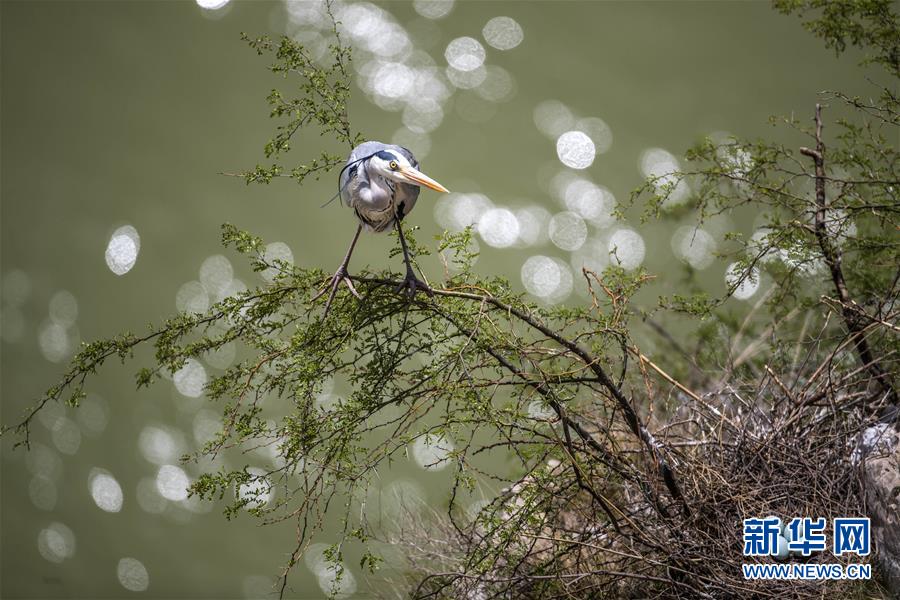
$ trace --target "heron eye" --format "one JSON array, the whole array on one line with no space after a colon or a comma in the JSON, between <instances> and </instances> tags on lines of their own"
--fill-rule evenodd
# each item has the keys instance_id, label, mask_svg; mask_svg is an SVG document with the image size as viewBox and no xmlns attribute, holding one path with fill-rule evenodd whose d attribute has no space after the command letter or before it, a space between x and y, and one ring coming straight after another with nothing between
<instances>
[{"instance_id":1,"label":"heron eye","mask_svg":"<svg viewBox=\"0 0 900 600\"><path fill-rule=\"evenodd\" d=\"M397 162L395 161L391 161L389 164L390 169L395 171L398 170L399 167Z\"/></svg>"}]
</instances>

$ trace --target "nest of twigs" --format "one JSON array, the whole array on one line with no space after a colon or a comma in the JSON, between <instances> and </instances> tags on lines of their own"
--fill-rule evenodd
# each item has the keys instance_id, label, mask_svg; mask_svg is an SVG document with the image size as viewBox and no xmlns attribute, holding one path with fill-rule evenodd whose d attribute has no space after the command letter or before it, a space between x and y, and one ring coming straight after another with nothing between
<instances>
[{"instance_id":1,"label":"nest of twigs","mask_svg":"<svg viewBox=\"0 0 900 600\"><path fill-rule=\"evenodd\" d=\"M742 562L776 562L771 558L744 558L742 520L768 516L826 518L830 528L833 517L866 516L863 465L871 448L861 444L861 433L884 419L888 398L860 369L838 369L833 357L810 373L778 375L768 369L754 386L721 385L719 391L698 395L676 382L669 390L677 408L651 422L654 438L673 465L686 507L668 495L653 460L632 460L636 471L615 476L608 471L591 470L591 485L615 510L615 524L578 482L573 462L550 460L531 470L468 521L436 515L425 532L419 522L405 524L390 540L404 547L414 574L402 587L400 595L422 598L887 598L891 595L877 584L878 566L873 563L873 581L748 580L743 577ZM621 431L596 429L591 434L635 457L644 451L639 444L628 443ZM874 562L875 555L836 558L828 551L787 558L791 562Z\"/></svg>"}]
</instances>

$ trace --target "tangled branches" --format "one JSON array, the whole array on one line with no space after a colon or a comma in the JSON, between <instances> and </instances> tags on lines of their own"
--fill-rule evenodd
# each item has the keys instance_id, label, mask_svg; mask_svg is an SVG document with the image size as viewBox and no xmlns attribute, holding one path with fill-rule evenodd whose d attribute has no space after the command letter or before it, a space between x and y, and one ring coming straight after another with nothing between
<instances>
[{"instance_id":1,"label":"tangled branches","mask_svg":"<svg viewBox=\"0 0 900 600\"><path fill-rule=\"evenodd\" d=\"M442 534L436 538L407 531L393 543L416 545L412 566L421 577L412 589L418 597L538 597L640 594L661 597L725 597L746 593L799 597L816 592L815 586L757 587L741 578L738 560L740 520L766 514L835 516L862 513L857 469L847 458L861 429L873 423L888 399L864 368L846 369L849 338L819 361L822 338L808 344L796 370L776 374L768 365L758 384L737 385L735 376L720 389L699 394L663 370L633 343L622 306L647 278L612 270L601 276L585 271L594 301L587 309L542 308L522 301L503 280L481 281L465 267L428 298L409 300L392 292L397 282L382 273L354 278L363 300L339 294L327 318L313 298L324 274L262 259L262 240L226 225L223 241L251 259L254 270L279 270L273 283L224 300L203 314L182 315L144 337L129 335L89 345L75 359L72 370L18 426L25 439L31 418L45 402L80 397L84 379L112 356L126 356L138 344L153 344L156 362L138 372L138 385L146 385L227 344L240 344L241 361L207 383L207 396L224 404L221 431L190 458L208 468L190 487L202 499L226 499L229 518L245 509L269 523L294 522L297 543L284 567L281 592L289 592L289 574L333 509L341 514L342 539L328 555L340 573L345 542L385 538L410 525L392 519L379 485L381 472L417 442L439 449L432 462L454 465ZM479 489L505 485L505 491L474 512L466 507ZM443 247L465 265L468 233L446 237ZM335 379L352 391L334 403L323 402L321 391ZM246 465L260 450L273 459L267 468ZM375 569L379 557L366 553L363 564ZM440 543L439 559L430 544ZM864 333L882 328L873 322Z\"/></svg>"},{"instance_id":2,"label":"tangled branches","mask_svg":"<svg viewBox=\"0 0 900 600\"><path fill-rule=\"evenodd\" d=\"M628 508L627 526L617 530L599 520L589 496L579 489L577 472L554 458L521 477L463 530L447 526L434 536L407 528L393 537L391 542L409 547L422 578L413 585L418 598L599 597L694 598L847 596L859 589L855 582L756 582L744 579L741 569L741 521L762 515L801 516L866 515L860 465L870 448L861 446L859 432L876 423L879 407L868 404L873 393L884 402L876 381L863 370L849 372L840 365L853 350L844 345L819 363L811 363L812 351L800 360L803 367L780 375L769 369L757 383L727 384L721 391L696 396L647 371L644 384L652 402L666 395L669 412L654 434L675 456L679 481L693 511L689 517L667 517L642 494L640 479L598 480L599 492ZM453 541L455 553L447 553L447 538ZM619 447L618 452L636 452L635 448ZM802 561L828 560L815 555Z\"/></svg>"},{"instance_id":3,"label":"tangled branches","mask_svg":"<svg viewBox=\"0 0 900 600\"><path fill-rule=\"evenodd\" d=\"M16 427L27 442L30 420L47 402L59 400L64 392L76 404L86 377L112 356L126 357L138 344L153 343L157 363L138 372L138 385L149 385L165 371L175 373L187 363L232 342L244 345L246 359L209 382L206 390L212 400L226 399L222 431L192 458L214 461L222 454L272 447L278 468L262 472L245 469L207 473L194 482L191 492L203 498L221 498L242 486L252 486L257 495L238 494L227 515L247 507L270 523L292 518L302 524L289 568L309 541L307 524L320 524L323 513L337 493L364 498L378 470L418 438L446 440L455 449L445 458L457 464L454 489L473 490L477 478L502 479L503 473L486 473L479 455L503 452L517 458L521 472L531 473L551 455L570 464L579 489L589 494L614 530L635 529L629 512L609 491L598 492L595 481L632 481L660 515L691 512L680 489L666 447L657 441L608 369L627 358L610 359L608 349L628 349L622 323L598 311L549 311L525 304L500 279L490 283L472 280L468 269L435 292L436 299L407 302L391 292L397 283L381 276L356 278L363 300L343 298L326 319L310 294L318 287L318 272L265 263L260 254L261 240L227 226L224 241L252 257L255 270L282 268L274 285L227 298L203 315L182 315L142 338L130 334L88 345L75 359L71 370ZM336 406L324 407L316 402L319 393L332 378L351 384L353 392ZM345 535L367 538L369 523L345 515ZM468 243L468 233L446 239L447 249L463 254ZM267 507L258 499L278 487L278 500ZM622 273L618 287L637 286ZM561 428L543 426L550 416Z\"/></svg>"}]
</instances>

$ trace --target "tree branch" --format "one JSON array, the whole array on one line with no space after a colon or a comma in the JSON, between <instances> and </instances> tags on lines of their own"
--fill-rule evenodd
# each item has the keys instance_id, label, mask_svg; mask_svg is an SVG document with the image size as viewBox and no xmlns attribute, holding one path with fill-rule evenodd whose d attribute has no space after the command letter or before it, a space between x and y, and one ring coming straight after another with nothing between
<instances>
[{"instance_id":1,"label":"tree branch","mask_svg":"<svg viewBox=\"0 0 900 600\"><path fill-rule=\"evenodd\" d=\"M821 114L822 105L817 103L815 109L815 135L816 145L815 149L801 147L799 152L813 160L815 169L815 195L816 201L815 224L815 235L824 259L830 271L833 284L842 308L842 316L861 362L878 382L889 397L891 404L898 406L898 397L889 375L875 358L864 333L864 326L858 313L850 308L853 303L841 266L842 256L840 249L830 240L827 228L827 212L829 207L826 192L825 154L826 150L822 135L823 124Z\"/></svg>"}]
</instances>

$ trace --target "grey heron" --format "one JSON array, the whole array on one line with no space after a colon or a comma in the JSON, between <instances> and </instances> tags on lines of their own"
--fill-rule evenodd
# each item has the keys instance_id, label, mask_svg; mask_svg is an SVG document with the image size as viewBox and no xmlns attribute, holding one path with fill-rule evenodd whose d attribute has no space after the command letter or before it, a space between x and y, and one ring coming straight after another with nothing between
<instances>
[{"instance_id":1,"label":"grey heron","mask_svg":"<svg viewBox=\"0 0 900 600\"><path fill-rule=\"evenodd\" d=\"M326 292L330 292L325 307L326 316L341 283L346 284L353 296L360 297L351 280L347 268L351 255L363 229L378 233L396 227L401 244L407 272L404 281L398 286L397 291L405 290L409 298L413 297L418 289L432 295L431 289L415 276L400 221L415 207L421 185L446 194L449 190L420 171L418 162L411 151L401 146L374 141L367 141L355 147L351 152L339 176L339 193L344 203L354 211L359 223L346 255L328 285L314 297L313 302Z\"/></svg>"}]
</instances>

